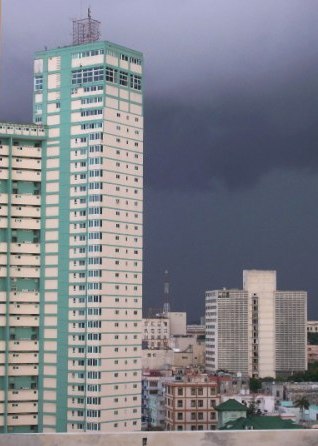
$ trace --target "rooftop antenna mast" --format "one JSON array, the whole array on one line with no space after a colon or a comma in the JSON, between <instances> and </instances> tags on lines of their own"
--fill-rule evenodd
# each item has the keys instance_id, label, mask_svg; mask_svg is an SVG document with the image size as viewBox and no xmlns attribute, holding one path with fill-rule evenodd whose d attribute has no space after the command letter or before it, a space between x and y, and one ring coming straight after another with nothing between
<instances>
[{"instance_id":1,"label":"rooftop antenna mast","mask_svg":"<svg viewBox=\"0 0 318 446\"><path fill-rule=\"evenodd\" d=\"M92 19L91 13L91 9L88 7L88 14L87 18L78 20L73 20L73 45L80 45L97 41L100 37L100 22L96 20Z\"/></svg>"},{"instance_id":2,"label":"rooftop antenna mast","mask_svg":"<svg viewBox=\"0 0 318 446\"><path fill-rule=\"evenodd\" d=\"M163 311L163 315L167 316L170 311L170 301L169 296L170 288L169 275L168 270L165 270L164 275L164 300Z\"/></svg>"}]
</instances>

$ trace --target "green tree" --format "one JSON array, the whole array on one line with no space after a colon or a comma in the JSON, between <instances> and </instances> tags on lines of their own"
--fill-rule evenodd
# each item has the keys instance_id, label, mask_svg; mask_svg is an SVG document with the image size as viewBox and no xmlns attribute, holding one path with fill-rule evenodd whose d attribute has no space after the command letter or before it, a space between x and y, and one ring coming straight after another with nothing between
<instances>
[{"instance_id":1,"label":"green tree","mask_svg":"<svg viewBox=\"0 0 318 446\"><path fill-rule=\"evenodd\" d=\"M261 389L262 385L262 381L260 379L254 378L250 378L249 384L250 390L252 393L256 393Z\"/></svg>"},{"instance_id":2,"label":"green tree","mask_svg":"<svg viewBox=\"0 0 318 446\"><path fill-rule=\"evenodd\" d=\"M299 397L294 403L295 407L298 407L300 410L301 416L301 420L305 419L304 418L304 410L308 410L310 405L310 404L307 398L305 397Z\"/></svg>"}]
</instances>

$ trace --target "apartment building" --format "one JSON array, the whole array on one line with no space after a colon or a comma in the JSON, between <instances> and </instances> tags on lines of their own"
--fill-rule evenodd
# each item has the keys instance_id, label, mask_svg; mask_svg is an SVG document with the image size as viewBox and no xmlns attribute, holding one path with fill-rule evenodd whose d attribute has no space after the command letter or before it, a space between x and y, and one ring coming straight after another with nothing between
<instances>
[{"instance_id":1,"label":"apartment building","mask_svg":"<svg viewBox=\"0 0 318 446\"><path fill-rule=\"evenodd\" d=\"M216 378L206 374L192 373L177 376L172 379L164 381L165 395L165 407L166 411L165 418L165 422L166 430L176 431L189 430L215 430L217 425L217 414L215 407L219 404L218 385Z\"/></svg>"},{"instance_id":2,"label":"apartment building","mask_svg":"<svg viewBox=\"0 0 318 446\"><path fill-rule=\"evenodd\" d=\"M143 318L143 344L144 348L155 349L167 348L170 335L170 321L168 317L161 316L163 317L149 318Z\"/></svg>"},{"instance_id":3,"label":"apartment building","mask_svg":"<svg viewBox=\"0 0 318 446\"><path fill-rule=\"evenodd\" d=\"M307 301L307 293L303 291L278 291L276 284L276 271L245 270L243 274L243 290L224 289L206 292L206 363L208 372L223 369L236 373L257 377L283 375L307 369L307 356L306 347L307 335L306 331Z\"/></svg>"},{"instance_id":4,"label":"apartment building","mask_svg":"<svg viewBox=\"0 0 318 446\"><path fill-rule=\"evenodd\" d=\"M39 348L42 324L40 311L42 304L40 299L41 287L41 271L43 267L40 262L41 248L40 242L43 237L43 228L41 214L42 195L41 190L43 181L42 168L42 159L45 152L46 131L43 127L32 124L22 124L0 123L0 302L0 358L0 432L38 432L38 416L40 404L39 385L43 353Z\"/></svg>"},{"instance_id":5,"label":"apartment building","mask_svg":"<svg viewBox=\"0 0 318 446\"><path fill-rule=\"evenodd\" d=\"M126 431L139 430L141 426L141 371L142 293L143 177L143 104L142 87L143 57L141 53L106 41L93 41L36 53L34 63L34 121L47 125L47 151L43 161L45 184L43 191L46 203L44 214L46 235L43 250L45 277L43 289L45 363L43 369L43 411L39 419L39 429L44 432L105 431Z\"/></svg>"},{"instance_id":6,"label":"apartment building","mask_svg":"<svg viewBox=\"0 0 318 446\"><path fill-rule=\"evenodd\" d=\"M307 332L310 333L317 333L318 331L318 321L307 321Z\"/></svg>"}]
</instances>

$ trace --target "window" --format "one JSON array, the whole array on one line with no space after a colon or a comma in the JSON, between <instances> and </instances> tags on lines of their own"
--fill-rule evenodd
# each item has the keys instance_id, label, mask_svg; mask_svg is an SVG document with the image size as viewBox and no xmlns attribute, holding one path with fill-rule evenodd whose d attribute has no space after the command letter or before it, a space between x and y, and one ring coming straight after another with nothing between
<instances>
[{"instance_id":1,"label":"window","mask_svg":"<svg viewBox=\"0 0 318 446\"><path fill-rule=\"evenodd\" d=\"M99 55L103 55L104 53L104 49L95 49L93 50L85 51L74 53L72 55L72 59L76 59L81 58L94 56Z\"/></svg>"},{"instance_id":2,"label":"window","mask_svg":"<svg viewBox=\"0 0 318 446\"><path fill-rule=\"evenodd\" d=\"M104 79L104 70L103 66L99 66L95 67L82 69L72 71L72 84L81 84L90 82L103 81Z\"/></svg>"},{"instance_id":3,"label":"window","mask_svg":"<svg viewBox=\"0 0 318 446\"><path fill-rule=\"evenodd\" d=\"M38 75L34 77L34 89L35 91L39 91L43 90L43 77L42 75Z\"/></svg>"},{"instance_id":4,"label":"window","mask_svg":"<svg viewBox=\"0 0 318 446\"><path fill-rule=\"evenodd\" d=\"M130 74L130 87L137 90L141 90L141 76L139 76L134 74Z\"/></svg>"},{"instance_id":5,"label":"window","mask_svg":"<svg viewBox=\"0 0 318 446\"><path fill-rule=\"evenodd\" d=\"M109 82L113 83L117 83L117 70L110 67L106 67L106 81Z\"/></svg>"},{"instance_id":6,"label":"window","mask_svg":"<svg viewBox=\"0 0 318 446\"><path fill-rule=\"evenodd\" d=\"M124 86L128 86L128 73L123 71L120 71L120 75L119 80L120 85Z\"/></svg>"}]
</instances>

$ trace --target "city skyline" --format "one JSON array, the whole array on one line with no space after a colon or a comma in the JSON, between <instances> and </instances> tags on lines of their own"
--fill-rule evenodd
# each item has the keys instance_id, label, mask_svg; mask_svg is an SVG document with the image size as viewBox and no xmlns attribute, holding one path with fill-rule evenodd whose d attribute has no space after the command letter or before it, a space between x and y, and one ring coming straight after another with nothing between
<instances>
[{"instance_id":1,"label":"city skyline","mask_svg":"<svg viewBox=\"0 0 318 446\"><path fill-rule=\"evenodd\" d=\"M102 38L142 50L147 60L145 94L147 123L146 127L145 262L145 290L144 308L163 304L163 273L166 268L170 271L172 309L189 311L189 319L197 319L204 311L204 289L220 289L224 284L239 287L241 270L250 268L275 269L279 272L279 289L305 289L309 291L309 319L317 318L316 296L318 289L316 278L318 246L317 227L318 212L313 205L318 184L314 143L317 139L314 97L318 90L315 75L317 30L313 27L318 14L314 2L284 1L268 2L260 7L245 0L246 11L234 2L228 7L216 1L213 7L204 0L195 5L188 1L181 6L165 3L152 9L155 3L139 1L134 6L122 1L104 8L101 1L90 2L95 17L102 21ZM71 43L71 17L83 15L87 5L85 1L70 1L66 6L57 1L53 10L49 2L30 1L24 9L14 0L3 4L2 60L0 120L31 121L31 85L33 52L47 45L49 49ZM50 11L50 20L46 19L45 5ZM18 26L22 33L14 32ZM192 303L199 302L194 310Z\"/></svg>"}]
</instances>

